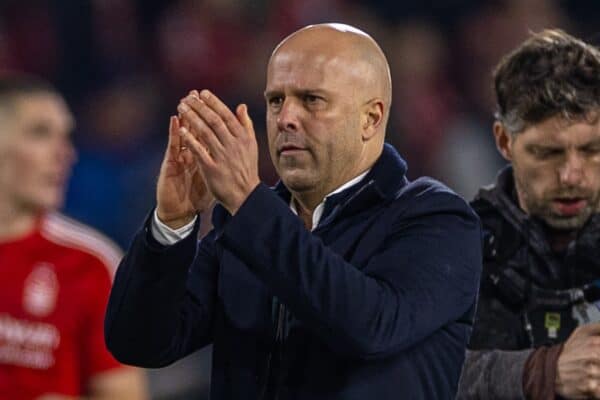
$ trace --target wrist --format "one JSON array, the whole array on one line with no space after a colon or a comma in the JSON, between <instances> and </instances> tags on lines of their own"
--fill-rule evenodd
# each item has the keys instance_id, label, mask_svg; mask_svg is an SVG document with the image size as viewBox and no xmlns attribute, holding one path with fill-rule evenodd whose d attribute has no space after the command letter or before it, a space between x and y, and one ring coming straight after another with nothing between
<instances>
[{"instance_id":1,"label":"wrist","mask_svg":"<svg viewBox=\"0 0 600 400\"><path fill-rule=\"evenodd\" d=\"M257 180L256 182L248 186L248 187L241 191L236 196L232 196L232 199L226 204L224 203L222 204L232 216L235 215L247 199L260 183L260 180Z\"/></svg>"},{"instance_id":2,"label":"wrist","mask_svg":"<svg viewBox=\"0 0 600 400\"><path fill-rule=\"evenodd\" d=\"M161 211L160 208L157 208L156 214L159 221L171 229L175 230L180 228L189 224L193 221L197 214L195 213L189 213L184 215L174 216L170 216Z\"/></svg>"}]
</instances>

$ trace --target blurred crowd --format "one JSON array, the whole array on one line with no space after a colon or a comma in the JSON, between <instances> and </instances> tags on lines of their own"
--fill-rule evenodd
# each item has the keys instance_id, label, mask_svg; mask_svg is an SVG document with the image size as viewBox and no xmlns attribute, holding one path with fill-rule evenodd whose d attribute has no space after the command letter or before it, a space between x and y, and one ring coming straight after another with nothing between
<instances>
[{"instance_id":1,"label":"blurred crowd","mask_svg":"<svg viewBox=\"0 0 600 400\"><path fill-rule=\"evenodd\" d=\"M272 184L277 179L269 159L264 128L264 90L265 68L271 49L287 34L306 24L322 22L345 22L369 32L382 46L391 64L394 95L387 140L397 147L409 163L409 176L429 175L441 180L470 200L479 186L491 182L502 163L493 145L491 126L494 111L491 87L491 70L501 56L532 32L551 27L561 28L590 42L600 44L596 24L600 16L600 5L597 1L519 0L446 0L442 1L326 0L84 0L62 2L46 0L0 0L0 70L14 70L38 74L56 84L76 114L77 124L74 139L79 153L67 196L66 213L103 231L124 247L153 205L155 181L166 141L169 115L174 114L178 101L192 89L208 88L234 106L241 102L247 103L254 120L261 151L260 168L263 180ZM165 370L151 372L151 389L155 399L203 398L209 377L209 360L206 351Z\"/></svg>"}]
</instances>

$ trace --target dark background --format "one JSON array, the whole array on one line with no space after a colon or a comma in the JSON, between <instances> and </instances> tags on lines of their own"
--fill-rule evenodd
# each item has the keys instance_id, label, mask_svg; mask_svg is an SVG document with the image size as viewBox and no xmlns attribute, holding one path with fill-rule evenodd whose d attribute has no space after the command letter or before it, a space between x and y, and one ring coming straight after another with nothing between
<instances>
[{"instance_id":1,"label":"dark background","mask_svg":"<svg viewBox=\"0 0 600 400\"><path fill-rule=\"evenodd\" d=\"M396 145L409 163L409 176L429 175L441 180L469 199L480 185L491 182L502 163L494 147L491 130L493 103L490 72L501 56L533 32L546 28L561 28L598 46L599 42L600 1L515 0L497 1L449 0L445 1L271 0L45 0L0 0L0 71L22 71L38 74L52 81L66 97L78 121L74 137L79 156L69 187L65 212L101 230L124 247L154 203L154 186L167 135L168 116L175 113L177 102L192 89L209 88L233 106L241 102L248 103L260 143L262 179L273 184L276 179L266 149L263 93L266 62L274 46L285 36L305 24L324 22L348 22L370 33L380 43L391 65L394 91L388 141ZM154 399L204 399L210 370L207 350L167 369L149 372Z\"/></svg>"}]
</instances>

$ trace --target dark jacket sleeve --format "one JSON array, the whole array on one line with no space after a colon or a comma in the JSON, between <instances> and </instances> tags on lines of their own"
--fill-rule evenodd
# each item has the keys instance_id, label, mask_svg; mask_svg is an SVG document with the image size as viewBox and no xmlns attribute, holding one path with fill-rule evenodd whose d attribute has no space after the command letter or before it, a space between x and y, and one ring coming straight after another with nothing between
<instances>
[{"instance_id":1,"label":"dark jacket sleeve","mask_svg":"<svg viewBox=\"0 0 600 400\"><path fill-rule=\"evenodd\" d=\"M522 341L519 337L522 331L518 315L510 311L497 299L493 297L493 291L488 287L483 286L475 322L474 332L469 346L472 350L467 352L459 386L457 400L475 400L479 399L502 400L523 400L527 398L541 399L554 398L554 384L556 373L556 363L563 345L533 349L519 349Z\"/></svg>"},{"instance_id":2,"label":"dark jacket sleeve","mask_svg":"<svg viewBox=\"0 0 600 400\"><path fill-rule=\"evenodd\" d=\"M346 356L364 358L384 357L414 345L445 325L462 317L474 305L481 268L481 248L479 220L462 199L448 192L426 193L407 206L407 212L391 224L390 232L382 240L381 247L364 268L360 270L326 247L320 239L306 230L285 204L263 185L259 185L224 228L219 240L223 246L239 256L290 310L335 351Z\"/></svg>"},{"instance_id":3,"label":"dark jacket sleeve","mask_svg":"<svg viewBox=\"0 0 600 400\"><path fill-rule=\"evenodd\" d=\"M119 265L109 300L105 321L105 338L108 349L120 362L145 367L159 367L168 365L212 341L213 304L216 293L217 260L214 252L213 235L209 234L198 245L197 236L199 221L190 235L174 245L164 246L153 240L150 231L151 216L135 237L126 255ZM193 272L188 273L194 261Z\"/></svg>"}]
</instances>

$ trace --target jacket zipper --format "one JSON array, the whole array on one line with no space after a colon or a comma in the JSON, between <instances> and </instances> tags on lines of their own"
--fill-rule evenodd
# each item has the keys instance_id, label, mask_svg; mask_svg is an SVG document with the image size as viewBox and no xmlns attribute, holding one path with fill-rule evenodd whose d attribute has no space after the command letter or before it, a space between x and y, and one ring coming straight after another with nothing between
<instances>
[{"instance_id":1,"label":"jacket zipper","mask_svg":"<svg viewBox=\"0 0 600 400\"><path fill-rule=\"evenodd\" d=\"M279 372L273 370L273 353L276 352L275 357L278 357L277 364L280 371L281 368L283 348L285 337L285 331L286 307L275 297L272 298L276 308L274 315L276 328L275 333L275 342L274 351L272 350L268 355L266 368L265 379L259 398L262 400L277 400L279 393L280 378L279 374L275 377L275 373ZM270 387L276 391L271 392Z\"/></svg>"},{"instance_id":2,"label":"jacket zipper","mask_svg":"<svg viewBox=\"0 0 600 400\"><path fill-rule=\"evenodd\" d=\"M278 309L276 334L275 339L276 343L276 347L278 350L276 356L279 358L277 363L279 371L271 371L274 373L270 376L274 376L275 388L273 398L273 400L278 400L279 396L280 387L282 383L281 378L283 358L286 331L286 315L287 311L285 305L279 301Z\"/></svg>"}]
</instances>

